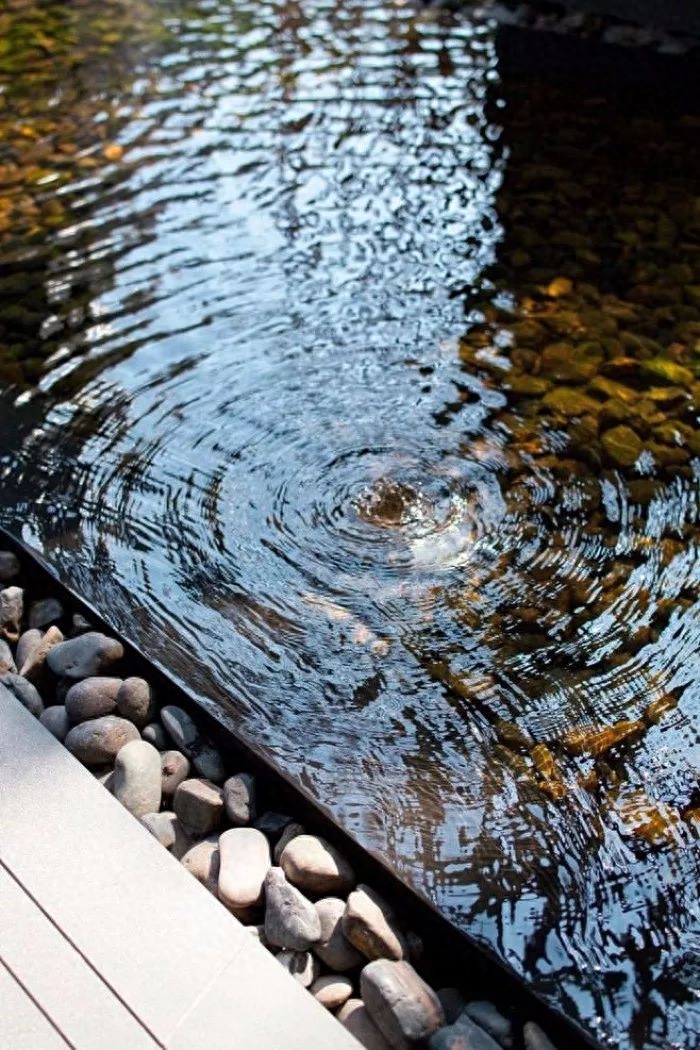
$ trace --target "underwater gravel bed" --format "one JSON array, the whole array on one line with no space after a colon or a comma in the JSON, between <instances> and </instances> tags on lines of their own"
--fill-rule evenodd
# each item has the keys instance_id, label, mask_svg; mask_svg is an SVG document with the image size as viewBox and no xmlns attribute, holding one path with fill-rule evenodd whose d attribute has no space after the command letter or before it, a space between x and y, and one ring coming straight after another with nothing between
<instances>
[{"instance_id":1,"label":"underwater gravel bed","mask_svg":"<svg viewBox=\"0 0 700 1050\"><path fill-rule=\"evenodd\" d=\"M23 567L15 552L0 549L0 681L191 874L249 929L251 935L368 1049L426 1047L432 1050L554 1050L554 1045L538 1024L517 1014L508 1003L470 999L463 982L433 989L421 975L423 959L430 950L419 933L403 921L394 905L361 880L348 859L328 841L291 815L269 808L273 794L259 776L238 766L234 771L186 710L159 697L146 679L129 673L129 657L120 641L101 632L82 613L25 585Z\"/></svg>"}]
</instances>

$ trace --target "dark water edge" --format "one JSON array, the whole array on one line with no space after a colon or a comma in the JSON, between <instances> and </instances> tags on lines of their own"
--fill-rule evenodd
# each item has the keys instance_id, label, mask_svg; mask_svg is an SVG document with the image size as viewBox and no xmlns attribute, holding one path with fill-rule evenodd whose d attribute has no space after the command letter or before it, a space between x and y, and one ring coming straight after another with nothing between
<instances>
[{"instance_id":1,"label":"dark water edge","mask_svg":"<svg viewBox=\"0 0 700 1050\"><path fill-rule=\"evenodd\" d=\"M697 497L700 244L696 95L676 90L622 92L611 76L536 78L515 63L511 37L487 23L320 2L303 10L292 5L179 4L175 12L113 5L104 29L41 4L55 21L29 33L33 59L18 71L1 58L4 224L0 226L0 460L4 523L24 532L113 623L206 697L329 805L346 826L608 1046L686 1047L698 1044L698 880ZM26 44L28 9L18 4L10 18Z\"/></svg>"}]
</instances>

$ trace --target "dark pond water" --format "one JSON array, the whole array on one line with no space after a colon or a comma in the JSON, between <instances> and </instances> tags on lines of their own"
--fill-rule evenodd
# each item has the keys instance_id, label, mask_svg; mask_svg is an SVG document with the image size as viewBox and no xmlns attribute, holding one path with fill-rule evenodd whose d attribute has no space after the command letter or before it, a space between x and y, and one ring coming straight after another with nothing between
<instances>
[{"instance_id":1,"label":"dark pond water","mask_svg":"<svg viewBox=\"0 0 700 1050\"><path fill-rule=\"evenodd\" d=\"M680 111L651 113L615 101L596 80L565 87L512 77L499 59L497 28L475 17L441 18L370 0L31 3L11 0L0 8L0 518L51 557L68 580L312 789L362 840L608 1046L670 1048L700 1045L700 915L698 907L700 792L699 411L700 403L700 122Z\"/></svg>"}]
</instances>

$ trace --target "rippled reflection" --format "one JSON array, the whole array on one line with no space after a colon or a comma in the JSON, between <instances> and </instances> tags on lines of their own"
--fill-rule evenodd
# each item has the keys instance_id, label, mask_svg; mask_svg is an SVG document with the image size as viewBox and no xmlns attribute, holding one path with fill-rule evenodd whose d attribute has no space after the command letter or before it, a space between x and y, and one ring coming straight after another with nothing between
<instances>
[{"instance_id":1,"label":"rippled reflection","mask_svg":"<svg viewBox=\"0 0 700 1050\"><path fill-rule=\"evenodd\" d=\"M0 264L0 457L5 521L23 529L112 620L221 708L240 731L265 744L363 839L552 999L612 1046L688 1046L697 1041L698 853L698 436L700 304L697 120L688 116L630 112L597 84L581 94L511 78L498 61L496 26L476 18L444 19L366 2L113 4L98 18L91 0L69 6L12 1L0 26L14 46L0 53Z\"/></svg>"}]
</instances>

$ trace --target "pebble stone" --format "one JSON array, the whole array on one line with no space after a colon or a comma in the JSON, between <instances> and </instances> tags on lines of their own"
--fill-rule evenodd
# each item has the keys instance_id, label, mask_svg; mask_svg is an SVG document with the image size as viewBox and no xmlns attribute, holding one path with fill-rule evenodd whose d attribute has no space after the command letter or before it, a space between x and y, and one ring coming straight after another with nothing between
<instances>
[{"instance_id":1,"label":"pebble stone","mask_svg":"<svg viewBox=\"0 0 700 1050\"><path fill-rule=\"evenodd\" d=\"M182 854L180 861L189 872L213 894L217 896L220 870L220 854L218 837L211 836L191 846L191 847Z\"/></svg>"},{"instance_id":2,"label":"pebble stone","mask_svg":"<svg viewBox=\"0 0 700 1050\"><path fill-rule=\"evenodd\" d=\"M265 836L255 828L234 828L226 831L220 836L219 843L221 858L221 865L219 879L219 897L229 907L234 910L246 909L259 903L262 898L265 879L271 866L270 846Z\"/></svg>"},{"instance_id":3,"label":"pebble stone","mask_svg":"<svg viewBox=\"0 0 700 1050\"><path fill-rule=\"evenodd\" d=\"M116 707L121 716L131 721L141 730L148 724L154 713L153 695L149 684L143 678L135 677L128 677L121 684L116 699Z\"/></svg>"},{"instance_id":4,"label":"pebble stone","mask_svg":"<svg viewBox=\"0 0 700 1050\"><path fill-rule=\"evenodd\" d=\"M40 716L40 722L54 737L62 743L64 743L67 735L72 727L64 705L53 705L46 708Z\"/></svg>"},{"instance_id":5,"label":"pebble stone","mask_svg":"<svg viewBox=\"0 0 700 1050\"><path fill-rule=\"evenodd\" d=\"M287 827L291 820L290 816L274 811L266 811L259 817L254 822L253 826L264 833L272 843L277 842L286 827Z\"/></svg>"},{"instance_id":6,"label":"pebble stone","mask_svg":"<svg viewBox=\"0 0 700 1050\"><path fill-rule=\"evenodd\" d=\"M223 785L224 799L227 817L233 826L245 826L249 824L255 819L256 807L256 780L251 774L241 773L227 779Z\"/></svg>"},{"instance_id":7,"label":"pebble stone","mask_svg":"<svg viewBox=\"0 0 700 1050\"><path fill-rule=\"evenodd\" d=\"M158 722L153 722L144 727L141 734L142 738L150 743L160 751L164 751L168 748L170 741L162 725Z\"/></svg>"},{"instance_id":8,"label":"pebble stone","mask_svg":"<svg viewBox=\"0 0 700 1050\"><path fill-rule=\"evenodd\" d=\"M11 650L9 645L5 640L0 638L0 674L13 673L17 673L17 667Z\"/></svg>"},{"instance_id":9,"label":"pebble stone","mask_svg":"<svg viewBox=\"0 0 700 1050\"><path fill-rule=\"evenodd\" d=\"M330 970L342 973L364 964L365 958L346 938L342 928L342 920L345 910L345 901L335 897L327 897L317 901L315 905L321 924L321 936L319 941L314 947L315 952L321 960Z\"/></svg>"},{"instance_id":10,"label":"pebble stone","mask_svg":"<svg viewBox=\"0 0 700 1050\"><path fill-rule=\"evenodd\" d=\"M194 778L182 781L175 791L173 808L186 831L195 836L199 835L204 836L209 834L220 825L223 814L223 799L221 790L217 785L202 779Z\"/></svg>"},{"instance_id":11,"label":"pebble stone","mask_svg":"<svg viewBox=\"0 0 700 1050\"><path fill-rule=\"evenodd\" d=\"M353 870L345 859L335 848L320 837L304 834L293 838L281 853L280 864L290 882L307 892L320 896L342 894L351 888L355 880Z\"/></svg>"},{"instance_id":12,"label":"pebble stone","mask_svg":"<svg viewBox=\"0 0 700 1050\"><path fill-rule=\"evenodd\" d=\"M190 769L189 760L179 751L172 750L164 752L161 756L161 790L164 798L172 798L180 784L189 777Z\"/></svg>"},{"instance_id":13,"label":"pebble stone","mask_svg":"<svg viewBox=\"0 0 700 1050\"><path fill-rule=\"evenodd\" d=\"M178 750L182 751L187 757L191 757L192 749L197 747L200 741L199 732L193 720L185 710L175 705L166 705L161 710L160 715L161 721L166 731Z\"/></svg>"},{"instance_id":14,"label":"pebble stone","mask_svg":"<svg viewBox=\"0 0 700 1050\"><path fill-rule=\"evenodd\" d=\"M118 678L100 677L89 677L70 686L65 696L65 705L68 716L73 723L78 723L113 713L116 707L116 697L123 680Z\"/></svg>"},{"instance_id":15,"label":"pebble stone","mask_svg":"<svg viewBox=\"0 0 700 1050\"><path fill-rule=\"evenodd\" d=\"M338 1019L366 1050L392 1050L391 1046L374 1023L361 999L349 999L336 1015Z\"/></svg>"},{"instance_id":16,"label":"pebble stone","mask_svg":"<svg viewBox=\"0 0 700 1050\"><path fill-rule=\"evenodd\" d=\"M26 663L30 656L38 647L41 643L43 636L42 632L38 629L34 628L23 632L20 637L16 649L16 660L17 666L21 668Z\"/></svg>"},{"instance_id":17,"label":"pebble stone","mask_svg":"<svg viewBox=\"0 0 700 1050\"><path fill-rule=\"evenodd\" d=\"M109 715L78 724L69 731L65 739L65 746L79 761L92 766L111 762L126 743L139 738L138 732L132 723L113 715Z\"/></svg>"},{"instance_id":18,"label":"pebble stone","mask_svg":"<svg viewBox=\"0 0 700 1050\"><path fill-rule=\"evenodd\" d=\"M161 812L149 812L141 816L141 822L146 829L154 836L163 847L169 850L175 845L176 839L176 834L177 818L174 812L166 811Z\"/></svg>"},{"instance_id":19,"label":"pebble stone","mask_svg":"<svg viewBox=\"0 0 700 1050\"><path fill-rule=\"evenodd\" d=\"M556 1050L555 1046L538 1025L534 1022L530 1021L525 1024L523 1030L523 1035L525 1050Z\"/></svg>"},{"instance_id":20,"label":"pebble stone","mask_svg":"<svg viewBox=\"0 0 700 1050\"><path fill-rule=\"evenodd\" d=\"M431 1036L429 1043L429 1050L472 1050L503 1050L502 1044L498 1043L489 1033L470 1019L467 1015L463 1014L451 1025L443 1028Z\"/></svg>"},{"instance_id":21,"label":"pebble stone","mask_svg":"<svg viewBox=\"0 0 700 1050\"><path fill-rule=\"evenodd\" d=\"M308 988L318 979L320 966L317 960L311 952L294 951L285 949L279 952L276 956L277 961L286 969L288 973L304 987Z\"/></svg>"},{"instance_id":22,"label":"pebble stone","mask_svg":"<svg viewBox=\"0 0 700 1050\"><path fill-rule=\"evenodd\" d=\"M45 599L41 599L32 603L29 610L28 619L29 629L44 628L62 619L64 615L64 610L60 601L50 597Z\"/></svg>"},{"instance_id":23,"label":"pebble stone","mask_svg":"<svg viewBox=\"0 0 700 1050\"><path fill-rule=\"evenodd\" d=\"M0 631L10 642L17 642L21 633L21 622L24 610L24 591L16 585L0 590Z\"/></svg>"},{"instance_id":24,"label":"pebble stone","mask_svg":"<svg viewBox=\"0 0 700 1050\"><path fill-rule=\"evenodd\" d=\"M5 583L12 581L20 574L20 563L15 554L9 551L0 551L0 582Z\"/></svg>"},{"instance_id":25,"label":"pebble stone","mask_svg":"<svg viewBox=\"0 0 700 1050\"><path fill-rule=\"evenodd\" d=\"M97 675L107 670L124 657L123 646L118 641L99 632L92 631L61 643L50 650L47 657L47 662L52 672L56 675L78 680Z\"/></svg>"},{"instance_id":26,"label":"pebble stone","mask_svg":"<svg viewBox=\"0 0 700 1050\"><path fill-rule=\"evenodd\" d=\"M280 859L286 845L294 838L306 832L304 825L296 822L291 822L285 827L279 840L274 847L273 858L276 865L279 865Z\"/></svg>"},{"instance_id":27,"label":"pebble stone","mask_svg":"<svg viewBox=\"0 0 700 1050\"><path fill-rule=\"evenodd\" d=\"M321 923L314 905L298 890L288 882L281 868L273 866L267 873L264 884L265 900L265 932L268 942L281 948L303 951L309 949L321 937Z\"/></svg>"},{"instance_id":28,"label":"pebble stone","mask_svg":"<svg viewBox=\"0 0 700 1050\"><path fill-rule=\"evenodd\" d=\"M31 714L38 718L44 710L44 705L40 695L32 683L18 675L13 673L6 673L0 676L0 681Z\"/></svg>"},{"instance_id":29,"label":"pebble stone","mask_svg":"<svg viewBox=\"0 0 700 1050\"><path fill-rule=\"evenodd\" d=\"M491 1035L504 1050L509 1050L514 1044L514 1036L512 1023L489 1001L478 1000L469 1002L464 1009L464 1014Z\"/></svg>"},{"instance_id":30,"label":"pebble stone","mask_svg":"<svg viewBox=\"0 0 700 1050\"><path fill-rule=\"evenodd\" d=\"M365 884L361 884L348 897L343 920L343 931L347 939L369 960L383 958L399 960L405 957L407 953L404 939L395 921L393 910L386 901Z\"/></svg>"},{"instance_id":31,"label":"pebble stone","mask_svg":"<svg viewBox=\"0 0 700 1050\"><path fill-rule=\"evenodd\" d=\"M58 626L51 625L42 637L40 643L31 649L24 662L20 664L19 673L33 682L40 682L45 673L49 655L53 650L63 643L64 637Z\"/></svg>"},{"instance_id":32,"label":"pebble stone","mask_svg":"<svg viewBox=\"0 0 700 1050\"><path fill-rule=\"evenodd\" d=\"M217 784L222 784L226 777L226 770L221 756L216 748L208 743L202 743L192 751L192 762L197 773L201 776Z\"/></svg>"},{"instance_id":33,"label":"pebble stone","mask_svg":"<svg viewBox=\"0 0 700 1050\"><path fill-rule=\"evenodd\" d=\"M328 975L319 978L310 986L309 990L316 1000L328 1010L335 1011L344 1005L351 997L353 993L353 982L348 978L341 975Z\"/></svg>"},{"instance_id":34,"label":"pebble stone","mask_svg":"<svg viewBox=\"0 0 700 1050\"><path fill-rule=\"evenodd\" d=\"M362 971L360 981L362 998L374 1022L392 1046L400 1050L423 1043L443 1026L445 1019L441 1004L435 993L420 977L409 962L380 959L369 963Z\"/></svg>"},{"instance_id":35,"label":"pebble stone","mask_svg":"<svg viewBox=\"0 0 700 1050\"><path fill-rule=\"evenodd\" d=\"M148 813L157 812L161 803L161 761L159 752L149 743L139 738L131 741L122 747L116 756L112 792L117 800L136 817L141 817Z\"/></svg>"}]
</instances>

